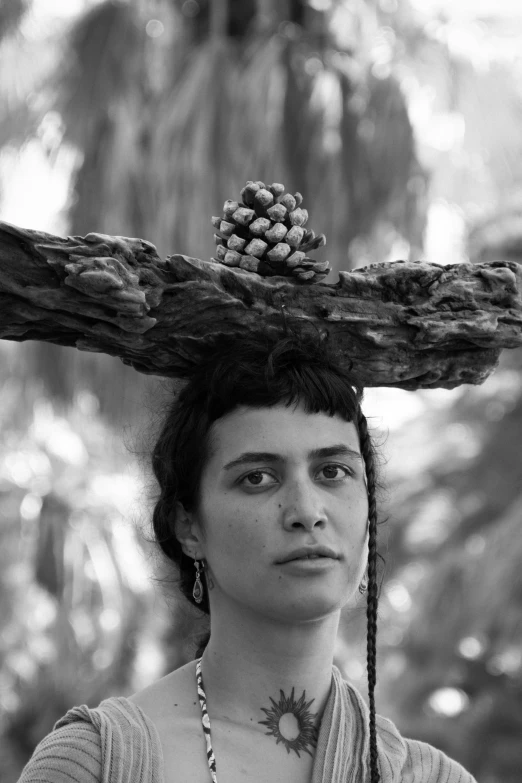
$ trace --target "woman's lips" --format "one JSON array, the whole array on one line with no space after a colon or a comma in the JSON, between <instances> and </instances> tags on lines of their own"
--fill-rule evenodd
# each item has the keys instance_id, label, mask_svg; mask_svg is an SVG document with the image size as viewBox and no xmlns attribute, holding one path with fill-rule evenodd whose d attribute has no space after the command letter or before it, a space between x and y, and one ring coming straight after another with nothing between
<instances>
[{"instance_id":1,"label":"woman's lips","mask_svg":"<svg viewBox=\"0 0 522 783\"><path fill-rule=\"evenodd\" d=\"M282 567L291 572L293 571L297 573L302 572L320 572L331 568L338 562L336 559L329 557L321 556L315 558L301 557L278 564Z\"/></svg>"}]
</instances>

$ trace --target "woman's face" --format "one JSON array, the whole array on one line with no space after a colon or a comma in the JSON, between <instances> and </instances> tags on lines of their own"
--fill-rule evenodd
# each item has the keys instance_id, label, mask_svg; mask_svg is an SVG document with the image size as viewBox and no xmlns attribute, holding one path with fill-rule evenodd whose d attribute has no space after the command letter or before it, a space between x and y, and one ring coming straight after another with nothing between
<instances>
[{"instance_id":1,"label":"woman's face","mask_svg":"<svg viewBox=\"0 0 522 783\"><path fill-rule=\"evenodd\" d=\"M204 558L208 564L214 586L210 593L211 609L214 601L230 601L268 617L288 621L305 621L320 617L342 608L352 596L363 576L367 561L368 500L358 434L353 423L325 414L308 414L301 405L288 407L282 404L269 408L241 407L215 422L211 429L211 455L202 475L202 502L196 522ZM315 545L328 546L339 558L306 565L279 563L295 549ZM312 455L318 448L331 451Z\"/></svg>"}]
</instances>

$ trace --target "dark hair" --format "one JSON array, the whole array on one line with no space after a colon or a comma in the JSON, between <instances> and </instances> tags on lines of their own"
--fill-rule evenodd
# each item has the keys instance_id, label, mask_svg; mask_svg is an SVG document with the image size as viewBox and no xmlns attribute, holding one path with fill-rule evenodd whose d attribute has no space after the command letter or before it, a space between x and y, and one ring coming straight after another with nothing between
<instances>
[{"instance_id":1,"label":"dark hair","mask_svg":"<svg viewBox=\"0 0 522 783\"><path fill-rule=\"evenodd\" d=\"M239 406L268 407L280 404L302 403L307 413L339 414L344 420L353 422L358 432L368 483L369 519L367 618L367 665L370 712L370 747L371 783L379 783L375 726L375 709L377 610L378 606L377 557L385 561L377 551L377 514L376 491L379 486L377 453L368 431L367 421L361 409L363 387L353 370L345 368L335 348L324 337L304 330L292 331L287 325L284 333L248 333L232 342L226 342L195 369L189 380L171 403L152 453L152 469L159 485L160 493L154 508L152 521L155 539L168 559L176 564L180 573L179 588L187 600L208 615L210 611L205 577L203 602L196 604L192 594L195 579L194 560L184 553L174 533L173 512L176 500L188 511L197 511L201 501L201 479L204 467L210 457L209 431L213 423ZM208 632L196 651L196 659L201 656L210 637Z\"/></svg>"}]
</instances>

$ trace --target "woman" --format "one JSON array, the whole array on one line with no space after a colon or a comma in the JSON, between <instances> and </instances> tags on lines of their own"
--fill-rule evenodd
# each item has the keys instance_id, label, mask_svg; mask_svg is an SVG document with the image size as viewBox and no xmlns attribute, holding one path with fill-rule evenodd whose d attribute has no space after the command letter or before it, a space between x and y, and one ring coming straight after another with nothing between
<instances>
[{"instance_id":1,"label":"woman","mask_svg":"<svg viewBox=\"0 0 522 783\"><path fill-rule=\"evenodd\" d=\"M184 783L192 782L319 783L473 783L473 777L445 754L426 743L403 738L391 721L374 713L377 601L377 526L375 453L361 408L362 388L355 375L343 369L331 346L313 335L248 335L241 343L217 352L198 369L173 403L153 452L152 465L161 490L153 515L154 534L165 555L181 571L180 588L188 600L211 616L210 632L192 661L132 696L107 698L94 711L84 706L70 709L38 747L18 783L50 781ZM341 609L367 588L369 710L359 692L343 679L333 660Z\"/></svg>"}]
</instances>

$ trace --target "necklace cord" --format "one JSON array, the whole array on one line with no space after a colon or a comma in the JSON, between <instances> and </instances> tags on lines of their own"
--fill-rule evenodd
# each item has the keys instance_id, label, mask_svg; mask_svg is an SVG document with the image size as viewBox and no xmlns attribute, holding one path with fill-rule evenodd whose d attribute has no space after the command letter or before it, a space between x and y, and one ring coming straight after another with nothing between
<instances>
[{"instance_id":1,"label":"necklace cord","mask_svg":"<svg viewBox=\"0 0 522 783\"><path fill-rule=\"evenodd\" d=\"M211 731L210 720L207 709L206 696L203 685L203 681L201 669L202 656L196 661L196 673L197 689L202 715L202 723L206 746L206 754L210 772L213 783L218 783L217 779L216 762L211 742Z\"/></svg>"}]
</instances>

